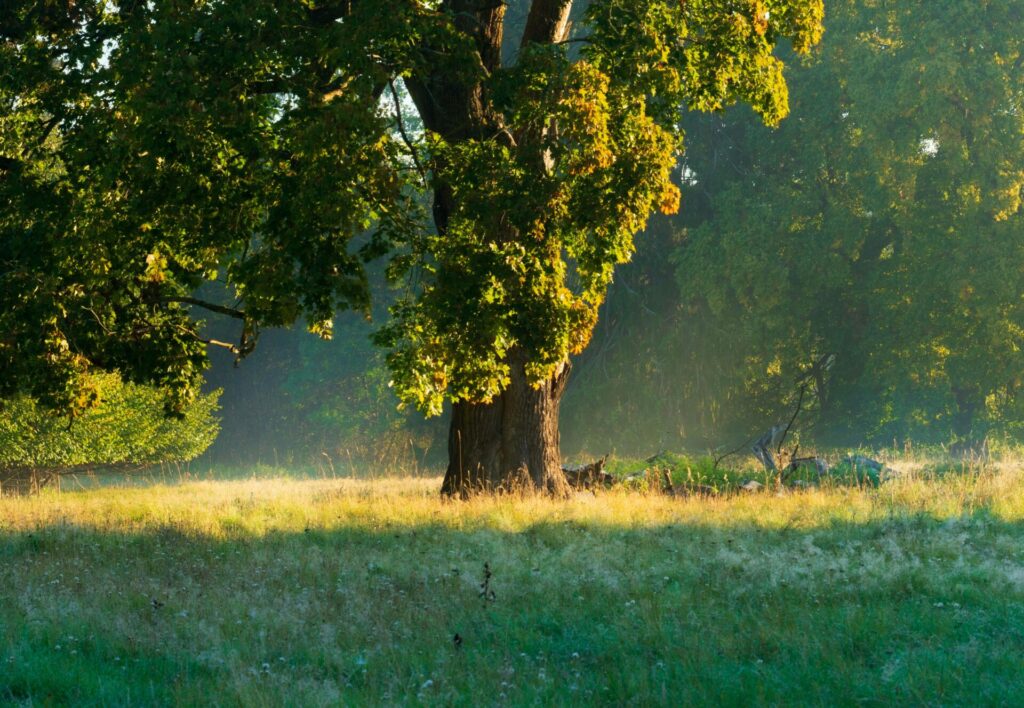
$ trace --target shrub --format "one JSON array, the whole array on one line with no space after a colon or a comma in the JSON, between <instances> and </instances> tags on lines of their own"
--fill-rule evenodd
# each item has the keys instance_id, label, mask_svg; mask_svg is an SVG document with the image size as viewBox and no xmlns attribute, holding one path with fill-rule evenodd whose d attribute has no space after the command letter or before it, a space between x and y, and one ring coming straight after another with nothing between
<instances>
[{"instance_id":1,"label":"shrub","mask_svg":"<svg viewBox=\"0 0 1024 708\"><path fill-rule=\"evenodd\" d=\"M99 374L91 377L91 386L100 400L99 404L76 418L58 417L27 395L0 400L0 470L31 471L57 471L70 468L93 468L137 466L192 460L207 449L219 432L219 419L215 416L220 390L201 396L185 410L182 418L172 418L165 415L160 392L151 387L123 382L117 374Z\"/></svg>"}]
</instances>

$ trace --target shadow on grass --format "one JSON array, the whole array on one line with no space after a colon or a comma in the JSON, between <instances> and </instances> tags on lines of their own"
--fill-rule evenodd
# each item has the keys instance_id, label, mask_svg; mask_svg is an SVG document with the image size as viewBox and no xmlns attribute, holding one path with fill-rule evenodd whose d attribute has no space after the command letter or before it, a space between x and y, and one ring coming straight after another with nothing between
<instances>
[{"instance_id":1,"label":"shadow on grass","mask_svg":"<svg viewBox=\"0 0 1024 708\"><path fill-rule=\"evenodd\" d=\"M699 521L645 526L615 525L580 519L546 520L505 532L489 521L459 528L441 521L371 527L372 521L339 519L329 527L289 527L251 535L241 519L224 519L217 536L192 533L174 524L129 531L55 522L25 532L0 529L0 702L75 704L361 704L400 703L509 704L643 703L1012 703L1024 693L1023 527L982 509L950 519L906 511L859 523L832 519L809 525L714 524ZM494 574L482 594L485 562Z\"/></svg>"}]
</instances>

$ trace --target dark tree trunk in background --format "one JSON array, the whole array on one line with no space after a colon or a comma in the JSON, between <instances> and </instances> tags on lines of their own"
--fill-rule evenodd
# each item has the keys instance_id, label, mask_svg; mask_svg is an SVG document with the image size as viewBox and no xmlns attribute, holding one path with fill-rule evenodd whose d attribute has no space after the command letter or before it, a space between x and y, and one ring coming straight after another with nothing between
<instances>
[{"instance_id":1,"label":"dark tree trunk in background","mask_svg":"<svg viewBox=\"0 0 1024 708\"><path fill-rule=\"evenodd\" d=\"M449 437L449 464L442 487L442 495L464 497L483 492L504 492L519 493L542 492L558 496L568 496L569 487L561 468L558 421L560 403L570 370L567 363L556 377L535 388L527 381L524 370L525 359L519 352L511 355L512 376L508 388L490 403L457 403L453 406Z\"/></svg>"},{"instance_id":2,"label":"dark tree trunk in background","mask_svg":"<svg viewBox=\"0 0 1024 708\"><path fill-rule=\"evenodd\" d=\"M952 430L957 443L964 445L973 445L976 441L974 435L974 421L977 411L981 408L982 402L980 392L972 388L953 387L957 409L952 418Z\"/></svg>"}]
</instances>

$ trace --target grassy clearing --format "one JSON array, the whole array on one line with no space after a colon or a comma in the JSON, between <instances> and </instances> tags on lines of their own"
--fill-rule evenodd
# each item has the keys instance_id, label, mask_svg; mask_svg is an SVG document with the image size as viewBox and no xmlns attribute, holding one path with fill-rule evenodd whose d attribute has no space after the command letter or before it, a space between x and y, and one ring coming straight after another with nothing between
<instances>
[{"instance_id":1,"label":"grassy clearing","mask_svg":"<svg viewBox=\"0 0 1024 708\"><path fill-rule=\"evenodd\" d=\"M360 705L365 704L543 705L728 703L874 704L909 703L1016 703L1024 690L1024 473L1017 465L934 473L917 466L877 488L824 487L777 496L772 492L683 500L623 492L584 494L569 502L499 499L444 504L436 498L438 479L197 481L146 488L109 488L0 499L0 704ZM493 601L479 597L485 562L492 568Z\"/></svg>"}]
</instances>

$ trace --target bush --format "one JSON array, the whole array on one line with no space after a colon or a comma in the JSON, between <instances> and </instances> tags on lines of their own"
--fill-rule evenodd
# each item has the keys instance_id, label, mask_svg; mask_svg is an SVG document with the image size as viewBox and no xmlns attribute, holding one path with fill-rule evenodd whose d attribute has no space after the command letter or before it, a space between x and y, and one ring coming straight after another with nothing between
<instances>
[{"instance_id":1,"label":"bush","mask_svg":"<svg viewBox=\"0 0 1024 708\"><path fill-rule=\"evenodd\" d=\"M26 395L0 401L0 470L51 471L82 467L94 468L136 466L192 460L206 450L219 432L219 419L215 416L219 391L199 397L179 419L166 417L160 392L150 387L122 382L117 374L92 375L90 383L101 401L99 405L74 419L58 417Z\"/></svg>"}]
</instances>

